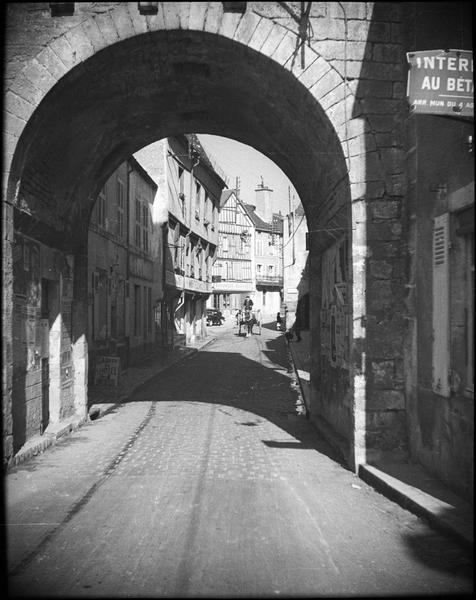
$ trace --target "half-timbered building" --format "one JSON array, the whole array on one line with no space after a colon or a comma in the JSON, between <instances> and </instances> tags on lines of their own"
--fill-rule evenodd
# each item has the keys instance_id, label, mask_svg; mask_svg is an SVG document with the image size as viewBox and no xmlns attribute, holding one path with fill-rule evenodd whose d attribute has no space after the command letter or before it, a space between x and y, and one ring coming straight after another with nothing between
<instances>
[{"instance_id":1,"label":"half-timbered building","mask_svg":"<svg viewBox=\"0 0 476 600\"><path fill-rule=\"evenodd\" d=\"M244 298L248 295L252 296L255 290L254 267L254 236L255 232L253 222L235 190L227 189L222 192L219 220L219 236L217 256L213 271L213 307L222 311L225 317L234 313L243 306Z\"/></svg>"}]
</instances>

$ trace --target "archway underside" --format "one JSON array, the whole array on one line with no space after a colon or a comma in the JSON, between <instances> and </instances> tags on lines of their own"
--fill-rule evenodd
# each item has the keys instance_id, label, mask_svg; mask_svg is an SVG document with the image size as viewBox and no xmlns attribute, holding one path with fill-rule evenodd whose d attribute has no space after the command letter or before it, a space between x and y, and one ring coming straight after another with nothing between
<instances>
[{"instance_id":1,"label":"archway underside","mask_svg":"<svg viewBox=\"0 0 476 600\"><path fill-rule=\"evenodd\" d=\"M310 92L290 73L276 63L245 46L221 37L201 32L170 31L145 34L118 43L103 50L70 71L44 98L25 128L13 159L9 189L15 204L15 229L75 257L74 294L71 317L73 359L81 380L76 381L76 397L86 404L87 348L84 337L87 330L87 237L90 215L98 192L111 173L133 153L159 139L183 133L205 133L228 137L252 146L275 162L292 181L302 201L309 231L331 229L339 234L317 234L310 246L311 264L311 308L315 316L312 323L313 351L320 357L320 253L347 230L350 241L350 190L346 164L339 140L328 117ZM352 412L347 405L343 408L346 433L352 444ZM352 388L352 379L347 373L345 385ZM347 256L352 272L351 253L347 248ZM349 311L352 305L352 296L349 292ZM336 383L328 379L330 388Z\"/></svg>"},{"instance_id":2,"label":"archway underside","mask_svg":"<svg viewBox=\"0 0 476 600\"><path fill-rule=\"evenodd\" d=\"M310 227L318 225L320 206L338 194L337 212L348 204L346 168L339 141L327 117L309 92L287 71L270 60L244 46L220 37L197 32L172 31L147 34L126 40L99 52L65 76L47 95L23 133L12 166L11 189L18 189L17 205L33 217L37 227L43 227L43 235L56 236L55 246L70 246L72 239L84 238L94 198L105 180L120 163L137 150L159 139L179 133L208 133L232 138L252 146L273 160L291 179L302 200Z\"/></svg>"}]
</instances>

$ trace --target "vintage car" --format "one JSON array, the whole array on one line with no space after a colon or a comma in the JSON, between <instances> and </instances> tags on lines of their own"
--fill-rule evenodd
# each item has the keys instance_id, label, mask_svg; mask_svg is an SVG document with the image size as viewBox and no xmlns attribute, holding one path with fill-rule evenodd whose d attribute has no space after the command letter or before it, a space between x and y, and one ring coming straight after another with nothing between
<instances>
[{"instance_id":1,"label":"vintage car","mask_svg":"<svg viewBox=\"0 0 476 600\"><path fill-rule=\"evenodd\" d=\"M207 325L222 325L224 318L220 310L214 309L207 309L206 312L206 321Z\"/></svg>"}]
</instances>

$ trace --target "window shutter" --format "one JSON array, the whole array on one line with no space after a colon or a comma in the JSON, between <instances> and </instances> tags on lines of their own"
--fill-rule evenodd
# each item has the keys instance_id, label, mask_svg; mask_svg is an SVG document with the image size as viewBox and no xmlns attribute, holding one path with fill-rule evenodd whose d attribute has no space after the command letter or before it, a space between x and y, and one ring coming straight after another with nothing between
<instances>
[{"instance_id":1,"label":"window shutter","mask_svg":"<svg viewBox=\"0 0 476 600\"><path fill-rule=\"evenodd\" d=\"M434 218L433 243L433 355L432 375L433 391L439 395L449 398L450 392L449 369L450 365L449 346L449 321L450 317L449 306L449 212Z\"/></svg>"}]
</instances>

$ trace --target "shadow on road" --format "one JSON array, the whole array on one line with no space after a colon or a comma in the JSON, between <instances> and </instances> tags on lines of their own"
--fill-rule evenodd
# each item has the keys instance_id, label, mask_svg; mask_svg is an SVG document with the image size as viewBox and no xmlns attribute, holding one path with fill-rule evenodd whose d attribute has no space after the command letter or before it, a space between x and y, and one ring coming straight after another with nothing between
<instances>
[{"instance_id":1,"label":"shadow on road","mask_svg":"<svg viewBox=\"0 0 476 600\"><path fill-rule=\"evenodd\" d=\"M474 573L473 568L474 563L473 558L473 552L467 547L463 547L458 543L451 543L448 538L431 529L426 529L424 533L404 534L403 539L410 551L413 557L430 568L442 572L450 573L455 576L460 576L472 581ZM453 511L448 510L446 516L449 519L453 518Z\"/></svg>"},{"instance_id":2,"label":"shadow on road","mask_svg":"<svg viewBox=\"0 0 476 600\"><path fill-rule=\"evenodd\" d=\"M126 402L160 401L175 402L198 402L238 408L273 423L296 439L295 450L312 448L333 460L348 470L340 455L327 444L310 421L298 414L296 407L299 401L298 392L289 375L292 371L283 335L270 339L265 339L255 336L265 347L261 353L267 358L266 365L246 357L239 352L246 349L242 344L252 343L252 338L237 340L237 352L218 352L219 346L214 345L188 359L157 375L141 386ZM255 424L248 413L242 424L250 427ZM266 440L265 444L272 444L274 440Z\"/></svg>"}]
</instances>

